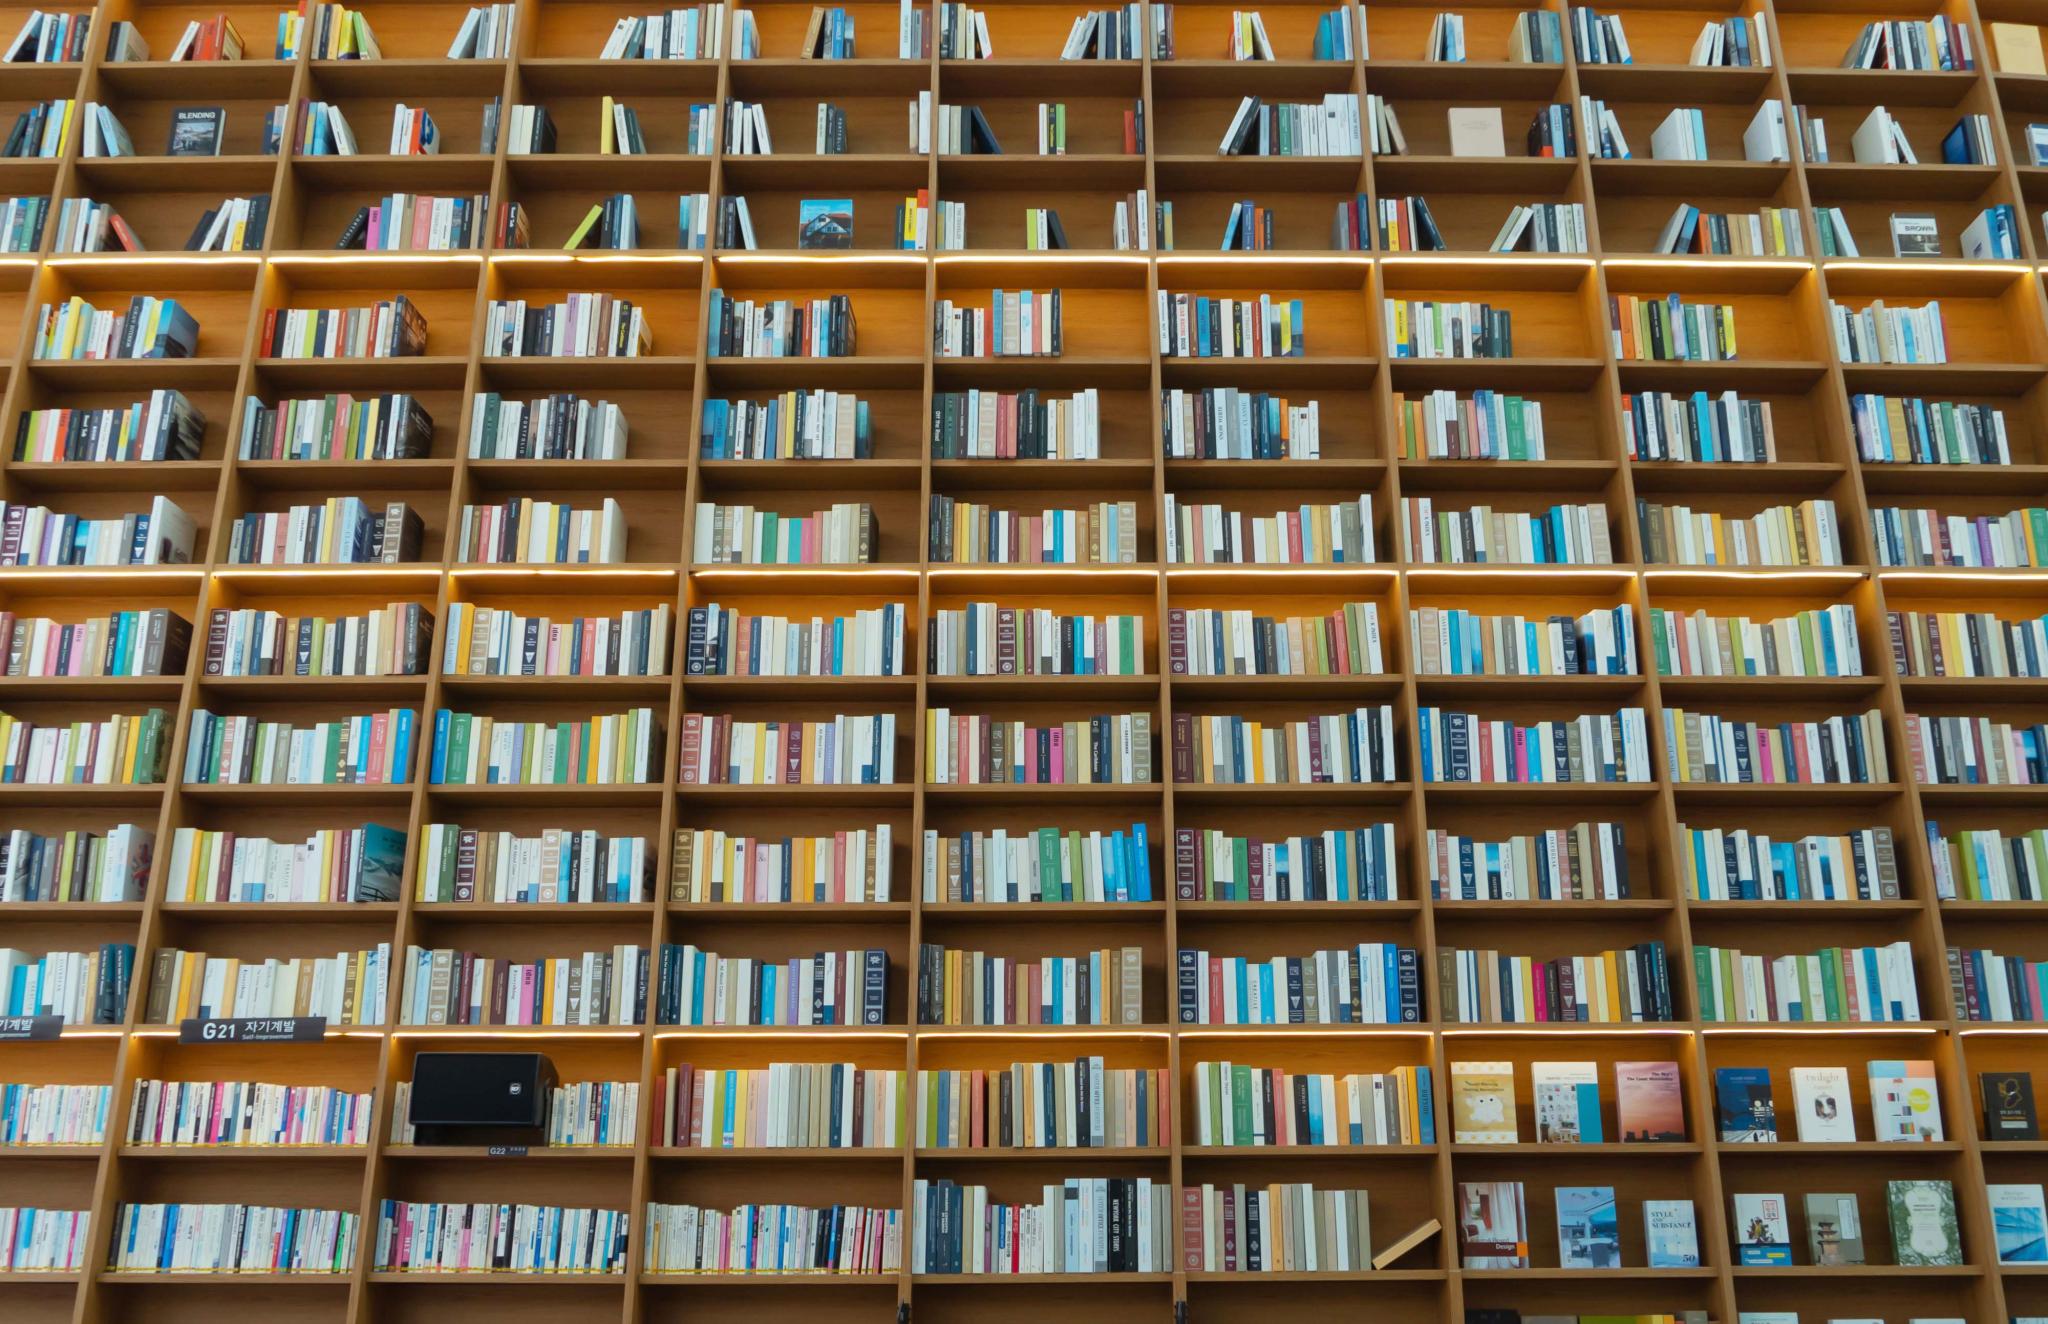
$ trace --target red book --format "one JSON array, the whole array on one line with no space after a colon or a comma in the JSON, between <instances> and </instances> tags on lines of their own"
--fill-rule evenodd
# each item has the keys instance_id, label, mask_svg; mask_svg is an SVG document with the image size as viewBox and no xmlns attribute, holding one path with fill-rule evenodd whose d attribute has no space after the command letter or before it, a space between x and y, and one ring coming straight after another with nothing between
<instances>
[{"instance_id":1,"label":"red book","mask_svg":"<svg viewBox=\"0 0 2048 1324\"><path fill-rule=\"evenodd\" d=\"M1184 1269L1189 1272L1200 1272L1204 1267L1203 1191L1199 1186L1182 1186L1181 1191L1181 1240Z\"/></svg>"}]
</instances>

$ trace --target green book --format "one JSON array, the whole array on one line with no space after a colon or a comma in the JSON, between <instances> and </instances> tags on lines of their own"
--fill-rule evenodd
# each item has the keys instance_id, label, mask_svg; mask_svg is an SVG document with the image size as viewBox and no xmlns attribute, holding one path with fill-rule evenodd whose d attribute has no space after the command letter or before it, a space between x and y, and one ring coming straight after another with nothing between
<instances>
[{"instance_id":1,"label":"green book","mask_svg":"<svg viewBox=\"0 0 2048 1324\"><path fill-rule=\"evenodd\" d=\"M1887 1184L1887 1203L1896 1264L1909 1267L1962 1265L1963 1261L1953 1188L1949 1182L1941 1180L1891 1180Z\"/></svg>"},{"instance_id":2,"label":"green book","mask_svg":"<svg viewBox=\"0 0 2048 1324\"><path fill-rule=\"evenodd\" d=\"M1524 401L1518 397L1506 397L1502 403L1506 427L1508 458L1515 461L1528 460L1527 438L1523 423Z\"/></svg>"}]
</instances>

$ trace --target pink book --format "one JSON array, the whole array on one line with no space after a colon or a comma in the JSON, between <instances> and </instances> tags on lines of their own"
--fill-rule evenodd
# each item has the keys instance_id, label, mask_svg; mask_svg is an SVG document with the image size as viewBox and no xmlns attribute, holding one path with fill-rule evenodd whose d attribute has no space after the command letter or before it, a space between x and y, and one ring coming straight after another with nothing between
<instances>
[{"instance_id":1,"label":"pink book","mask_svg":"<svg viewBox=\"0 0 2048 1324\"><path fill-rule=\"evenodd\" d=\"M1055 784L1065 784L1067 780L1065 769L1065 731L1063 727L1051 727L1050 732L1051 765L1049 778L1043 779Z\"/></svg>"}]
</instances>

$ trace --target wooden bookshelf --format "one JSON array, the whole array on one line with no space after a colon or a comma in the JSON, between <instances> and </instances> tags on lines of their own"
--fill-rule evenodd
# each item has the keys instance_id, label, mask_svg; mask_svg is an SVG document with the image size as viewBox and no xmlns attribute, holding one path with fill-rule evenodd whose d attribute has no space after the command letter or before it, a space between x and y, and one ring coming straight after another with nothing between
<instances>
[{"instance_id":1,"label":"wooden bookshelf","mask_svg":"<svg viewBox=\"0 0 2048 1324\"><path fill-rule=\"evenodd\" d=\"M2048 1142L1985 1142L1975 1092L1981 1070L2048 1070L2048 1031L1960 1020L1942 958L1949 943L2048 956L2048 907L1936 900L1923 826L2029 828L2048 822L2048 789L1917 785L1901 731L1909 712L2042 720L2048 681L1897 678L1890 667L1889 610L2041 614L2048 571L1899 570L1877 565L1869 512L1894 504L1989 514L2048 499L2048 170L2024 163L2026 123L2048 117L2048 83L1991 69L1983 23L2041 17L2019 0L1619 4L1637 64L1506 63L1514 2L1372 4L1365 57L1307 59L1321 0L1263 6L1277 61L1219 60L1232 4L1177 3L1179 60L1059 61L1078 3L989 0L995 60L893 60L894 6L856 2L861 59L797 60L807 5L754 0L762 58L649 63L595 58L628 0L521 0L512 59L442 60L465 5L368 3L386 59L108 64L101 30L82 64L0 66L0 112L56 96L109 104L143 156L0 160L0 193L110 201L150 247L146 255L56 253L0 256L0 411L121 404L174 385L208 416L199 459L141 466L0 462L0 496L103 517L173 497L200 526L191 567L0 570L0 609L70 620L169 606L199 634L185 674L135 679L0 679L0 710L62 720L161 707L175 716L169 785L0 788L0 828L154 827L159 861L145 902L0 909L9 945L37 951L133 940L139 972L126 1023L0 1046L0 1081L114 1085L106 1143L0 1152L0 1203L94 1209L93 1252L83 1273L0 1275L7 1320L179 1324L240 1308L291 1320L823 1318L985 1321L1054 1309L1079 1320L1322 1318L1452 1320L1483 1306L1559 1312L1776 1309L1992 1320L2048 1310L2048 1274L1995 1260L1985 1182L2048 1180ZM1174 1081L1172 1143L1119 1150L702 1151L651 1146L505 1157L392 1143L391 1093L421 1049L499 1044L545 1050L568 1080L653 1080L665 1066L844 1060L911 1071L1100 1056ZM645 1273L638 1221L648 1200L908 1203L917 1176L981 1182L1010 1199L1064 1175L1133 1175L1174 1183L1304 1181L1321 1185L1368 1187L1379 1245L1434 1216L1446 1231L1373 1274L777 1277ZM142 1019L150 955L168 945L247 956L323 953L387 940L527 957L626 942L770 956L879 945L891 954L886 1025L828 1029L407 1027L345 1027L314 1044L188 1045ZM843 680L680 676L552 679L441 675L360 679L205 677L207 611L358 612L397 601L585 613L711 604L804 617L898 602L906 608L907 675ZM1399 780L1366 786L927 786L923 715L930 707L1028 717L1229 712L1296 718L1364 703L1394 706ZM1650 783L1518 786L1421 783L1416 710L1431 705L1527 720L1635 706L1786 720L1877 709L1889 740L1893 780L1869 787L1676 785L1654 719ZM1765 619L1842 603L1853 609L1867 675L1831 679L1419 675L1409 645L1411 607L1530 614L1627 609L1648 669L1651 607ZM1440 1144L1267 1150L1190 1144L1195 1064L1222 1059L1306 1070L1434 1069ZM1174 1025L1174 950L1272 956L1368 940L1420 949L1426 1018L1412 1027ZM1788 1068L1900 1057L1935 1060L1949 1141L1916 1147L1721 1144L1713 1123L1712 1070L1732 1064ZM1614 1061L1676 1062L1688 1105L1685 1143L1575 1147L1450 1144L1448 1063L1514 1061L1528 1137L1527 1062L1593 1058L1611 1117ZM372 1262L378 1200L396 1198L595 1204L633 1215L628 1272L607 1276L382 1274ZM597 907L417 903L410 892L426 823L576 827L647 836L658 852L655 900ZM178 826L290 835L372 821L408 829L406 893L397 903L216 906L163 901L163 857ZM357 1210L363 1247L351 1274L218 1277L104 1270L115 1207L125 1200L275 1200ZM1436 953L1488 946L1548 957L1655 939L1668 944L1679 1021L1656 1025L1460 1026L1437 1004ZM910 1025L922 942L1047 956L1129 944L1144 950L1143 1025L1009 1029ZM922 830L1121 827L1148 825L1155 903L931 905L918 899ZM1700 1021L1692 943L1774 953L1907 939L1927 1020L1911 1026L1713 1025ZM648 705L670 734L663 780L643 787L430 786L422 764L437 708L559 720ZM425 718L413 776L391 787L202 787L179 782L191 711L339 716L397 705ZM674 829L822 830L890 822L896 899L887 905L694 905L665 899ZM148 1149L124 1143L129 1089L157 1077L276 1080L375 1091L376 1143L357 1150ZM1173 829L1292 830L1393 823L1399 901L1239 905L1173 896ZM899 717L898 783L879 787L681 787L674 771L683 713L819 717L885 711ZM1801 832L1889 826L1901 856L1897 902L1703 903L1685 889L1680 825ZM1889 211L1934 211L1947 245L1982 206L2018 207L2022 261L1654 258L1651 241L1678 201L1712 213L1795 207L1813 254L1812 206L1841 206L1865 253L1886 252ZM1634 899L1609 903L1432 902L1425 834L1562 828L1588 818L1625 825ZM1141 617L1144 664L1130 677L936 678L923 667L934 612L986 601ZM1163 675L1166 612L1195 606L1312 615L1353 600L1378 606L1385 671L1362 678ZM1254 513L1369 493L1378 560L1353 567L1167 565L1160 528L1167 496ZM934 494L1027 511L1115 498L1139 505L1135 565L1015 567L932 563L922 515ZM235 445L244 400L411 390L436 422L427 458L400 462L243 461ZM1608 512L1613 566L1415 565L1402 559L1402 499L1520 511L1595 502ZM933 461L925 435L934 392L981 387L1101 392L1100 461ZM1843 566L1736 570L1652 563L1635 515L1639 499L1740 516L1818 496L1837 504ZM341 495L408 502L426 525L420 561L391 567L230 566L227 527L243 514ZM704 461L695 442L704 401L816 387L858 390L874 412L873 459L829 462ZM1741 128L1766 98L1826 114L1839 144L1873 104L1891 106L1925 161L1958 114L1990 115L2000 165L1894 167L1741 161ZM855 499L878 513L877 563L852 568L691 565L696 504L742 501L798 514ZM1162 459L1159 391L1226 385L1323 402L1320 462ZM1306 101L1329 91L1386 95L1401 113L1413 155L1268 159L1214 154L1239 96ZM471 566L454 558L463 507L521 496L622 505L629 560L611 566ZM1779 464L1632 461L1620 406L1630 392L1735 389L1773 405ZM2006 411L2013 466L1890 466L1858 459L1848 397L1866 391L1993 404ZM1873 1262L1848 1269L1735 1267L1728 1196L1751 1190L1858 1190ZM341 254L329 248L356 208L390 192L483 193L528 209L533 249ZM1404 456L1393 399L1441 388L1519 391L1544 403L1550 459L1531 464ZM35 309L76 294L116 309L132 294L176 295L202 323L197 357L177 362L34 362ZM641 359L499 358L481 343L488 301L599 290L645 308L654 345ZM620 462L470 460L470 412L484 391L614 400L632 430ZM1296 297L1308 310L1307 354L1278 360L1161 357L1151 322L1158 291ZM861 334L847 359L707 357L705 311L716 289L758 299L850 296ZM430 321L422 358L292 361L255 352L268 308L362 306L403 291ZM934 303L1057 285L1066 301L1065 354L1046 359L940 359L927 334ZM1742 358L1710 364L1617 359L1608 341L1608 298L1667 296L1735 305ZM1514 354L1489 361L1396 358L1385 341L1387 299L1485 300L1514 312ZM1891 1175L1954 1182L1968 1263L1939 1271L1892 1266L1877 1207ZM1844 364L1826 309L1942 301L1952 355L1942 366ZM1864 21L1940 14L1971 27L1980 72L1847 71L1834 67ZM1454 1190L1463 1179L1526 1183L1535 1268L1462 1271ZM1385 255L1328 250L1329 213L1356 195L1427 197L1452 251ZM1550 1187L1616 1185L1627 1269L1558 1269ZM1585 94L1608 101L1640 154L1630 161L1519 156L1529 116ZM366 152L350 158L260 154L262 115L306 99L341 104ZM904 150L905 102L981 105L1008 154L947 157ZM1509 205L1583 203L1590 252L1543 257L1485 252ZM689 106L761 101L781 151L768 157L685 152ZM162 56L189 19L226 11L267 56L276 6L109 1L98 18L131 20ZM678 193L747 197L761 251L675 249ZM204 207L268 191L267 246L243 255L176 251ZM892 210L916 190L969 206L965 251L893 252ZM1704 1266L1642 1269L1640 1199L1693 1199ZM1685 65L1703 21L1762 12L1776 62L1760 69ZM641 204L641 251L565 254L557 248L593 201L625 189ZM553 156L477 151L483 105L547 104L562 136ZM1176 252L1112 252L1111 208L1137 189L1175 205ZM819 193L856 199L853 252L796 252L796 204ZM174 108L226 107L225 155L200 162L159 156ZM1674 105L1703 108L1713 161L1651 162L1647 133ZM1500 105L1510 157L1449 157L1446 108ZM637 108L654 154L627 161L596 154L597 102L608 93ZM395 102L428 107L446 136L437 158L374 152ZM1229 205L1250 197L1276 213L1275 250L1217 253ZM1469 63L1418 59L1439 9L1467 15ZM1075 251L1024 252L1023 208L1056 206ZM1067 102L1070 155L1031 154L1039 101ZM849 155L810 155L819 100L848 111ZM1121 112L1143 103L1147 150L1121 154Z\"/></svg>"}]
</instances>

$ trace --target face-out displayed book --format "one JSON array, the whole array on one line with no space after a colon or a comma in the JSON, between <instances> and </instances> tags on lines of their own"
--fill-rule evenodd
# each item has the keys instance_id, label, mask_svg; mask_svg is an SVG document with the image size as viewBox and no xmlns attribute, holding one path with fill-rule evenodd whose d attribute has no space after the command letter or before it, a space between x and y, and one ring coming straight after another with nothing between
<instances>
[{"instance_id":1,"label":"face-out displayed book","mask_svg":"<svg viewBox=\"0 0 2048 1324\"><path fill-rule=\"evenodd\" d=\"M1999 1264L2048 1264L2048 1204L2044 1204L2043 1185L1991 1183L1987 1187Z\"/></svg>"},{"instance_id":2,"label":"face-out displayed book","mask_svg":"<svg viewBox=\"0 0 2048 1324\"><path fill-rule=\"evenodd\" d=\"M1530 1068L1536 1123L1536 1141L1545 1144L1597 1144L1603 1141L1597 1064L1592 1062L1532 1062Z\"/></svg>"},{"instance_id":3,"label":"face-out displayed book","mask_svg":"<svg viewBox=\"0 0 2048 1324\"><path fill-rule=\"evenodd\" d=\"M1895 1261L1902 1266L1952 1266L1964 1263L1953 1188L1948 1181L1919 1179L1894 1180L1887 1182L1887 1201Z\"/></svg>"},{"instance_id":4,"label":"face-out displayed book","mask_svg":"<svg viewBox=\"0 0 2048 1324\"><path fill-rule=\"evenodd\" d=\"M1767 1069L1755 1067L1733 1067L1715 1069L1715 1095L1717 1126L1721 1143L1774 1143L1778 1138L1770 1075Z\"/></svg>"},{"instance_id":5,"label":"face-out displayed book","mask_svg":"<svg viewBox=\"0 0 2048 1324\"><path fill-rule=\"evenodd\" d=\"M1511 1062L1451 1062L1450 1067L1454 1142L1461 1144L1514 1144L1519 1142L1514 1068Z\"/></svg>"},{"instance_id":6,"label":"face-out displayed book","mask_svg":"<svg viewBox=\"0 0 2048 1324\"><path fill-rule=\"evenodd\" d=\"M1623 1143L1684 1143L1687 1137L1680 1071L1675 1062L1649 1061L1619 1061L1614 1064L1617 1084L1617 1130Z\"/></svg>"},{"instance_id":7,"label":"face-out displayed book","mask_svg":"<svg viewBox=\"0 0 2048 1324\"><path fill-rule=\"evenodd\" d=\"M1737 1193L1732 1196L1735 1238L1739 1264L1746 1266L1788 1265L1792 1263L1789 1219L1785 1196L1779 1193Z\"/></svg>"},{"instance_id":8,"label":"face-out displayed book","mask_svg":"<svg viewBox=\"0 0 2048 1324\"><path fill-rule=\"evenodd\" d=\"M1804 1200L1810 1264L1818 1266L1841 1265L1858 1265L1866 1262L1857 1198L1854 1194L1808 1193Z\"/></svg>"},{"instance_id":9,"label":"face-out displayed book","mask_svg":"<svg viewBox=\"0 0 2048 1324\"><path fill-rule=\"evenodd\" d=\"M1988 1141L2036 1140L2040 1136L2030 1072L1986 1072L1979 1075L1979 1091L1982 1108L1983 1138Z\"/></svg>"},{"instance_id":10,"label":"face-out displayed book","mask_svg":"<svg viewBox=\"0 0 2048 1324\"><path fill-rule=\"evenodd\" d=\"M1652 1268L1694 1268L1701 1264L1695 1208L1692 1201L1684 1199L1647 1199L1642 1202L1647 1265Z\"/></svg>"},{"instance_id":11,"label":"face-out displayed book","mask_svg":"<svg viewBox=\"0 0 2048 1324\"><path fill-rule=\"evenodd\" d=\"M1528 1269L1530 1262L1528 1231L1523 1182L1459 1182L1457 1188L1459 1241L1462 1266L1466 1269Z\"/></svg>"},{"instance_id":12,"label":"face-out displayed book","mask_svg":"<svg viewBox=\"0 0 2048 1324\"><path fill-rule=\"evenodd\" d=\"M1795 1102L1796 1138L1803 1143L1853 1143L1857 1138L1847 1069L1838 1067L1796 1067L1790 1070Z\"/></svg>"},{"instance_id":13,"label":"face-out displayed book","mask_svg":"<svg viewBox=\"0 0 2048 1324\"><path fill-rule=\"evenodd\" d=\"M1586 1186L1582 1187L1556 1187L1554 1193L1558 1234L1559 1265L1563 1268L1605 1269L1619 1267L1621 1259L1615 1189L1611 1186Z\"/></svg>"}]
</instances>

